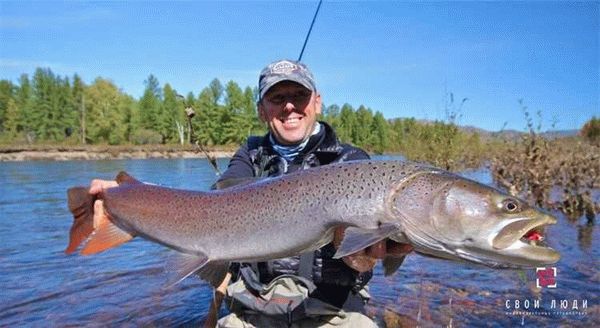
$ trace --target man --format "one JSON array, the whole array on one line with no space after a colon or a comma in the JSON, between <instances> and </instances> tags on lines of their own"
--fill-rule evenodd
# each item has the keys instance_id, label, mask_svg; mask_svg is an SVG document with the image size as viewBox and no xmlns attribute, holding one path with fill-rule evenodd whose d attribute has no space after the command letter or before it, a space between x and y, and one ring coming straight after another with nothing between
<instances>
[{"instance_id":1,"label":"man","mask_svg":"<svg viewBox=\"0 0 600 328\"><path fill-rule=\"evenodd\" d=\"M216 292L205 326L214 326L221 301L225 293L229 298L231 314L218 321L218 327L270 327L279 326L283 327L348 326L367 327L376 325L370 319L361 313L369 295L364 288L371 277L374 264L386 254L386 242L380 242L362 251L339 260L332 257L343 236L343 228L335 230L334 242L316 251L299 256L262 263L246 263L233 265L231 271ZM339 142L332 128L324 122L318 122L317 117L321 112L322 102L312 74L304 64L289 60L281 60L272 63L262 70L259 79L259 91L258 112L259 118L268 125L269 133L263 137L251 137L233 156L227 169L215 184L215 188L223 188L258 177L272 177L311 167L344 161L368 159L368 155L362 150ZM93 194L117 185L115 181L94 180L89 190ZM96 213L103 211L99 200L95 208Z\"/></svg>"},{"instance_id":2,"label":"man","mask_svg":"<svg viewBox=\"0 0 600 328\"><path fill-rule=\"evenodd\" d=\"M354 254L341 260L332 259L336 247L332 243L311 254L255 264L243 264L233 270L252 270L252 273L233 274L243 281L237 286L238 294L228 288L228 296L233 299L228 303L243 303L232 307L233 313L217 322L219 327L258 326L319 326L348 324L362 327L375 325L369 318L360 313L367 299L364 287L372 276L372 269L378 259L385 255L385 243L381 242L358 254ZM332 128L325 123L316 121L322 107L321 96L317 90L312 73L302 62L281 60L270 64L262 70L259 80L258 116L269 127L269 133L263 137L251 137L234 155L225 171L215 186L227 186L251 177L272 177L311 167L344 161L370 159L363 150L339 142ZM312 316L301 313L297 321L292 317L293 308L285 315L275 314L267 308L248 308L254 305L243 302L270 284L277 284L278 277L287 277L291 275L305 278L315 284L309 298L318 300L317 312L321 311L323 305L330 306L325 316ZM229 281L228 278L217 290L215 305L219 302ZM343 228L335 232L334 244L339 244L343 235ZM212 325L218 306L213 306L207 324ZM308 270L301 274L303 262L309 261ZM256 285L261 286L248 293L244 290ZM284 290L283 294L293 294L294 291ZM286 284L292 283L287 279Z\"/></svg>"}]
</instances>

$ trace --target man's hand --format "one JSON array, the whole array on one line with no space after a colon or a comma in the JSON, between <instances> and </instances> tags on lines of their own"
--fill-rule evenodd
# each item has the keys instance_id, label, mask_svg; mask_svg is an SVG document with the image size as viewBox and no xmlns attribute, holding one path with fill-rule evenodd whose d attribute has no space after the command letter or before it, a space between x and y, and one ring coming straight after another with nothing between
<instances>
[{"instance_id":1,"label":"man's hand","mask_svg":"<svg viewBox=\"0 0 600 328\"><path fill-rule=\"evenodd\" d=\"M107 180L93 179L90 185L89 193L94 195L98 194L106 189L119 186L117 182L112 180ZM97 222L100 222L102 217L106 215L105 214L102 200L99 199L94 202L94 218L93 220L94 224L94 228L96 228Z\"/></svg>"},{"instance_id":2,"label":"man's hand","mask_svg":"<svg viewBox=\"0 0 600 328\"><path fill-rule=\"evenodd\" d=\"M89 193L94 195L99 193L109 188L118 186L118 182L111 180L107 180L93 179L90 185Z\"/></svg>"},{"instance_id":3,"label":"man's hand","mask_svg":"<svg viewBox=\"0 0 600 328\"><path fill-rule=\"evenodd\" d=\"M359 272L365 272L373 269L378 260L383 259L386 255L395 256L403 256L409 253L414 249L410 244L401 244L387 239L376 243L368 247L353 254L343 257L342 260L350 267ZM333 243L336 248L338 248L344 236L345 227L340 227L335 230Z\"/></svg>"}]
</instances>

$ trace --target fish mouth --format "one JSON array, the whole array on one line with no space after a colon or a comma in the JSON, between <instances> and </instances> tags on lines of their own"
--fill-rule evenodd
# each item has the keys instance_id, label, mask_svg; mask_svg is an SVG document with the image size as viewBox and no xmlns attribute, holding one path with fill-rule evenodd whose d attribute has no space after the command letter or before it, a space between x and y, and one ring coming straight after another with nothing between
<instances>
[{"instance_id":1,"label":"fish mouth","mask_svg":"<svg viewBox=\"0 0 600 328\"><path fill-rule=\"evenodd\" d=\"M492 243L493 248L499 250L508 248L518 242L532 246L547 247L545 233L546 227L557 222L555 218L549 215L545 215L540 218L532 220L528 218L528 219L519 220L511 223L502 228L493 240Z\"/></svg>"},{"instance_id":2,"label":"fish mouth","mask_svg":"<svg viewBox=\"0 0 600 328\"><path fill-rule=\"evenodd\" d=\"M544 215L536 219L524 219L513 222L503 227L493 240L492 245L494 249L510 259L510 267L529 267L556 263L560 258L560 254L553 249L547 246L547 239L545 233L547 226L554 224L558 221L551 215Z\"/></svg>"}]
</instances>

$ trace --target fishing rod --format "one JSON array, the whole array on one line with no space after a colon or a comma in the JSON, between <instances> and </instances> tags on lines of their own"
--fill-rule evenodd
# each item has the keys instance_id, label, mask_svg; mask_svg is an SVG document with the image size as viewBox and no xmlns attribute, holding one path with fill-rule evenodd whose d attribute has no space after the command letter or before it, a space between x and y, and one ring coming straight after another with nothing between
<instances>
[{"instance_id":1,"label":"fishing rod","mask_svg":"<svg viewBox=\"0 0 600 328\"><path fill-rule=\"evenodd\" d=\"M222 174L218 166L216 157L210 154L202 145L197 139L194 134L194 130L192 122L192 119L195 115L195 111L193 107L188 103L182 95L177 94L176 97L177 99L182 101L185 107L184 111L187 119L188 129L188 143L196 145L196 151L200 150L205 156L208 162L211 166L217 175Z\"/></svg>"},{"instance_id":2,"label":"fishing rod","mask_svg":"<svg viewBox=\"0 0 600 328\"><path fill-rule=\"evenodd\" d=\"M195 140L192 122L192 119L195 115L193 108L185 103L185 99L182 95L177 95L177 98L184 101L186 115L187 119L189 135L189 143L195 144L196 148L203 152L207 160L212 167L215 171L217 175L221 174L217 164L216 158L207 151L202 146L198 140ZM310 37L313 27L322 4L322 0L319 0L319 2L312 20L304 42L299 56L297 61L301 61L303 55L308 41Z\"/></svg>"},{"instance_id":3,"label":"fishing rod","mask_svg":"<svg viewBox=\"0 0 600 328\"><path fill-rule=\"evenodd\" d=\"M301 61L304 51L308 41L315 22L320 8L322 3L322 0L319 0L319 2L316 10L314 15L310 26L303 44L302 49L298 58L298 61Z\"/></svg>"},{"instance_id":4,"label":"fishing rod","mask_svg":"<svg viewBox=\"0 0 600 328\"><path fill-rule=\"evenodd\" d=\"M212 300L204 327L214 327L218 319L218 313L225 295L225 291L231 279L231 273L228 272L223 281L218 287L214 289L213 299ZM301 61L303 54L320 8L323 0L319 0L317 8L314 15L299 56L297 61ZM221 175L215 159L210 157L206 151L201 148L207 157L207 159L217 173L217 175ZM191 118L194 116L186 113L191 132ZM200 145L196 142L197 147Z\"/></svg>"}]
</instances>

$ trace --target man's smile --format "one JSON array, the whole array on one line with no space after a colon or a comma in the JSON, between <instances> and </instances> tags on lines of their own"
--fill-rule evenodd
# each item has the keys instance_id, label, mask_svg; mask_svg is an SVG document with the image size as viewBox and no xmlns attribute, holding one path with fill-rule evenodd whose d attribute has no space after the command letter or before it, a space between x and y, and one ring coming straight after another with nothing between
<instances>
[{"instance_id":1,"label":"man's smile","mask_svg":"<svg viewBox=\"0 0 600 328\"><path fill-rule=\"evenodd\" d=\"M300 122L303 118L304 117L295 116L294 117L280 118L281 123L282 123L284 128L295 128L295 127L299 126Z\"/></svg>"}]
</instances>

